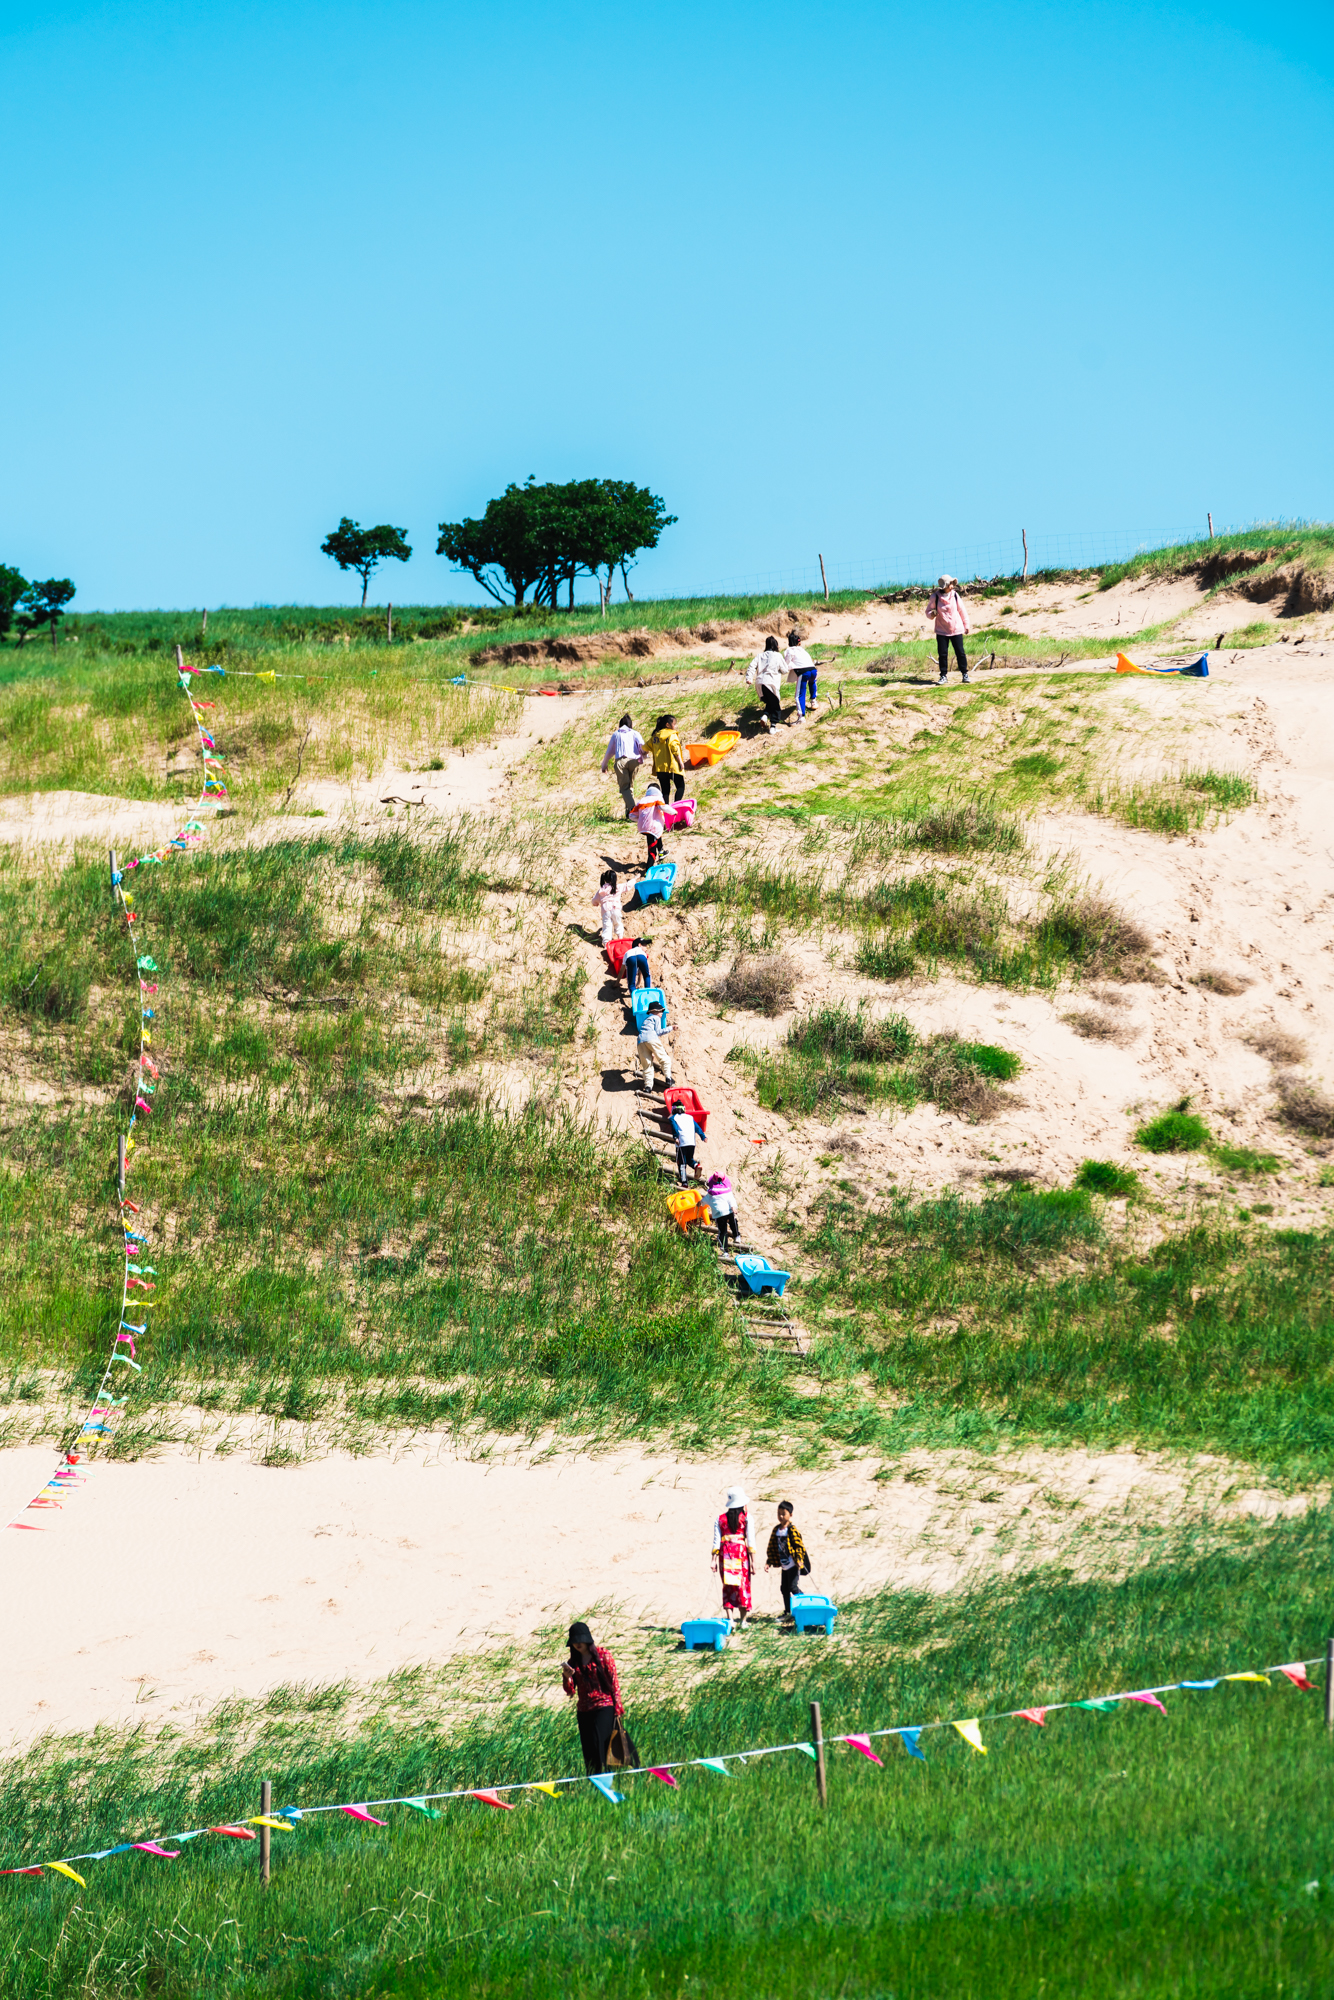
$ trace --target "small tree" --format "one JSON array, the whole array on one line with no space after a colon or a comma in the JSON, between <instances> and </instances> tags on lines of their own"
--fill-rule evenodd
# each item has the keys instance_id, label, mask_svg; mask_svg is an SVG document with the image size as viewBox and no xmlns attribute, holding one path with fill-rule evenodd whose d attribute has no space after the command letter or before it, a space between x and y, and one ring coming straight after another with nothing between
<instances>
[{"instance_id":1,"label":"small tree","mask_svg":"<svg viewBox=\"0 0 1334 2000\"><path fill-rule=\"evenodd\" d=\"M45 625L49 625L53 650L57 642L57 625L67 606L76 593L76 586L69 580L48 579L44 581L29 583L19 599L19 615L17 623L22 636Z\"/></svg>"},{"instance_id":2,"label":"small tree","mask_svg":"<svg viewBox=\"0 0 1334 2000\"><path fill-rule=\"evenodd\" d=\"M381 561L391 558L406 562L413 554L402 529L385 524L364 530L347 517L342 517L337 528L329 534L321 545L322 552L334 559L343 571L355 570L362 579L362 606L365 606L370 577Z\"/></svg>"},{"instance_id":3,"label":"small tree","mask_svg":"<svg viewBox=\"0 0 1334 2000\"><path fill-rule=\"evenodd\" d=\"M656 547L663 530L678 519L666 513L664 501L646 489L621 480L599 480L599 503L591 510L590 533L584 565L601 581L601 570L606 569L605 600L609 602L614 572L619 566L627 598L633 601L627 574L641 550Z\"/></svg>"},{"instance_id":4,"label":"small tree","mask_svg":"<svg viewBox=\"0 0 1334 2000\"><path fill-rule=\"evenodd\" d=\"M28 588L27 581L16 568L6 565L0 565L0 640L8 632L13 622L16 607Z\"/></svg>"}]
</instances>

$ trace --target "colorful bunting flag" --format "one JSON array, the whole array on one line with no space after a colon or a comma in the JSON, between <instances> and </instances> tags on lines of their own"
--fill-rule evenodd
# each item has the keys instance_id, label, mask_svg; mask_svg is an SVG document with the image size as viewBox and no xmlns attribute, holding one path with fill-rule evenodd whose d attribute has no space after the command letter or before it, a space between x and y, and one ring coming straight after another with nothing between
<instances>
[{"instance_id":1,"label":"colorful bunting flag","mask_svg":"<svg viewBox=\"0 0 1334 2000\"><path fill-rule=\"evenodd\" d=\"M649 1773L660 1781L672 1788L679 1788L677 1779L670 1771L662 1767L649 1767Z\"/></svg>"},{"instance_id":2,"label":"colorful bunting flag","mask_svg":"<svg viewBox=\"0 0 1334 2000\"><path fill-rule=\"evenodd\" d=\"M1269 1685L1268 1675L1261 1673L1249 1671L1229 1674L1222 1677L1226 1682L1255 1682Z\"/></svg>"},{"instance_id":3,"label":"colorful bunting flag","mask_svg":"<svg viewBox=\"0 0 1334 2000\"><path fill-rule=\"evenodd\" d=\"M725 1761L719 1758L701 1758L692 1761L702 1768L710 1769L721 1775L730 1775Z\"/></svg>"},{"instance_id":4,"label":"colorful bunting flag","mask_svg":"<svg viewBox=\"0 0 1334 2000\"><path fill-rule=\"evenodd\" d=\"M1286 1665L1280 1665L1276 1670L1285 1675L1294 1686L1307 1691L1313 1691L1313 1684L1306 1675L1304 1667L1299 1662Z\"/></svg>"},{"instance_id":5,"label":"colorful bunting flag","mask_svg":"<svg viewBox=\"0 0 1334 2000\"><path fill-rule=\"evenodd\" d=\"M988 1754L981 1738L979 1722L975 1719L956 1720L952 1723L953 1727L974 1750L984 1755Z\"/></svg>"},{"instance_id":6,"label":"colorful bunting flag","mask_svg":"<svg viewBox=\"0 0 1334 2000\"><path fill-rule=\"evenodd\" d=\"M513 1809L512 1803L501 1798L495 1790L473 1790L469 1795L487 1804L500 1809L509 1810Z\"/></svg>"},{"instance_id":7,"label":"colorful bunting flag","mask_svg":"<svg viewBox=\"0 0 1334 2000\"><path fill-rule=\"evenodd\" d=\"M1039 1726L1045 1726L1045 1716L1047 1712L1045 1708L1029 1708L1016 1712L1019 1717L1027 1720Z\"/></svg>"},{"instance_id":8,"label":"colorful bunting flag","mask_svg":"<svg viewBox=\"0 0 1334 2000\"><path fill-rule=\"evenodd\" d=\"M74 1882L81 1888L87 1888L86 1880L76 1872L73 1868L63 1861L56 1861L44 1865L52 1870L66 1877ZM15 1871L13 1872L34 1873L40 1873L41 1869Z\"/></svg>"},{"instance_id":9,"label":"colorful bunting flag","mask_svg":"<svg viewBox=\"0 0 1334 2000\"><path fill-rule=\"evenodd\" d=\"M367 1823L382 1827L388 1825L386 1821L379 1819L370 1813L364 1805L356 1804L347 1804L340 1809L348 1815Z\"/></svg>"},{"instance_id":10,"label":"colorful bunting flag","mask_svg":"<svg viewBox=\"0 0 1334 2000\"><path fill-rule=\"evenodd\" d=\"M920 1727L902 1728L897 1732L909 1754L920 1761L927 1762L925 1756L920 1747L920 1736L922 1732Z\"/></svg>"},{"instance_id":11,"label":"colorful bunting flag","mask_svg":"<svg viewBox=\"0 0 1334 2000\"><path fill-rule=\"evenodd\" d=\"M1152 1707L1161 1713L1166 1714L1166 1710L1164 1705L1155 1693L1145 1691L1126 1694L1122 1699L1135 1702Z\"/></svg>"},{"instance_id":12,"label":"colorful bunting flag","mask_svg":"<svg viewBox=\"0 0 1334 2000\"><path fill-rule=\"evenodd\" d=\"M609 1802L618 1805L625 1802L624 1796L616 1791L611 1777L604 1774L591 1774L589 1781Z\"/></svg>"},{"instance_id":13,"label":"colorful bunting flag","mask_svg":"<svg viewBox=\"0 0 1334 2000\"><path fill-rule=\"evenodd\" d=\"M849 1734L842 1739L850 1745L859 1751L872 1762L883 1767L883 1761L872 1749L869 1736L858 1734Z\"/></svg>"},{"instance_id":14,"label":"colorful bunting flag","mask_svg":"<svg viewBox=\"0 0 1334 2000\"><path fill-rule=\"evenodd\" d=\"M432 1820L438 1820L441 1816L438 1810L427 1804L423 1798L411 1798L401 1802ZM542 1789L554 1789L549 1787L538 1787Z\"/></svg>"}]
</instances>

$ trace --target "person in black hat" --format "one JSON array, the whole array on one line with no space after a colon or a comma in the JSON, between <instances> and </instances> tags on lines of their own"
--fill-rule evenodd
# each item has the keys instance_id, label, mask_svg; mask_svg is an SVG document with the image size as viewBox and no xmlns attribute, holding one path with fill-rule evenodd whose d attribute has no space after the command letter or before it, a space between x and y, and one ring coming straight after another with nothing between
<instances>
[{"instance_id":1,"label":"person in black hat","mask_svg":"<svg viewBox=\"0 0 1334 2000\"><path fill-rule=\"evenodd\" d=\"M566 1695L577 1697L576 1715L585 1767L590 1776L606 1772L607 1751L618 1720L624 1713L614 1659L606 1650L597 1646L587 1623L577 1622L569 1630L569 1659L562 1666L562 1685Z\"/></svg>"}]
</instances>

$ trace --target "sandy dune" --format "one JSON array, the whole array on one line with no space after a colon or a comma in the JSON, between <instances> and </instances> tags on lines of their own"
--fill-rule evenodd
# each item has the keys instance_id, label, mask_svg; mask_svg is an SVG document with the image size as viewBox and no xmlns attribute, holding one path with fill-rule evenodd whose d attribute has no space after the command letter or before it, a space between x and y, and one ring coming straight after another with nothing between
<instances>
[{"instance_id":1,"label":"sandy dune","mask_svg":"<svg viewBox=\"0 0 1334 2000\"><path fill-rule=\"evenodd\" d=\"M552 1633L586 1612L619 1650L719 1601L708 1559L712 1521L728 1484L743 1478L756 1504L760 1564L778 1498L792 1498L812 1552L815 1582L839 1599L889 1586L948 1589L970 1573L1064 1550L1075 1562L1086 1540L1107 1552L1139 1520L1300 1510L1307 1502L1257 1490L1221 1498L1229 1475L1208 1461L1192 1473L1150 1454L1066 1452L902 1460L886 1480L877 1460L857 1457L820 1472L792 1472L755 1458L714 1465L638 1450L473 1458L437 1440L377 1458L331 1456L295 1469L269 1470L249 1457L172 1454L148 1463L104 1465L42 1532L10 1532L3 1552L9 1616L0 1639L0 1745L112 1723L187 1721L226 1695L258 1696L282 1683L378 1680L399 1668ZM48 1455L26 1450L0 1455L5 1491L19 1496L47 1472ZM777 1582L760 1574L756 1608L768 1615L779 1609Z\"/></svg>"}]
</instances>

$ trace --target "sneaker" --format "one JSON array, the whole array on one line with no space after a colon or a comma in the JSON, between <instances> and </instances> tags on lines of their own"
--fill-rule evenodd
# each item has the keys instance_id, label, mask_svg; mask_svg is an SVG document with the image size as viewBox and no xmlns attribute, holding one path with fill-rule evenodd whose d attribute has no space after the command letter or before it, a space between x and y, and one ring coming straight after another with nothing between
<instances>
[{"instance_id":1,"label":"sneaker","mask_svg":"<svg viewBox=\"0 0 1334 2000\"><path fill-rule=\"evenodd\" d=\"M961 676L961 684L966 685L971 685L969 674L965 672Z\"/></svg>"},{"instance_id":2,"label":"sneaker","mask_svg":"<svg viewBox=\"0 0 1334 2000\"><path fill-rule=\"evenodd\" d=\"M761 718L761 727L764 733L772 733L772 724L767 715Z\"/></svg>"},{"instance_id":3,"label":"sneaker","mask_svg":"<svg viewBox=\"0 0 1334 2000\"><path fill-rule=\"evenodd\" d=\"M937 686L946 686L948 679L948 674L943 672L939 674Z\"/></svg>"}]
</instances>

